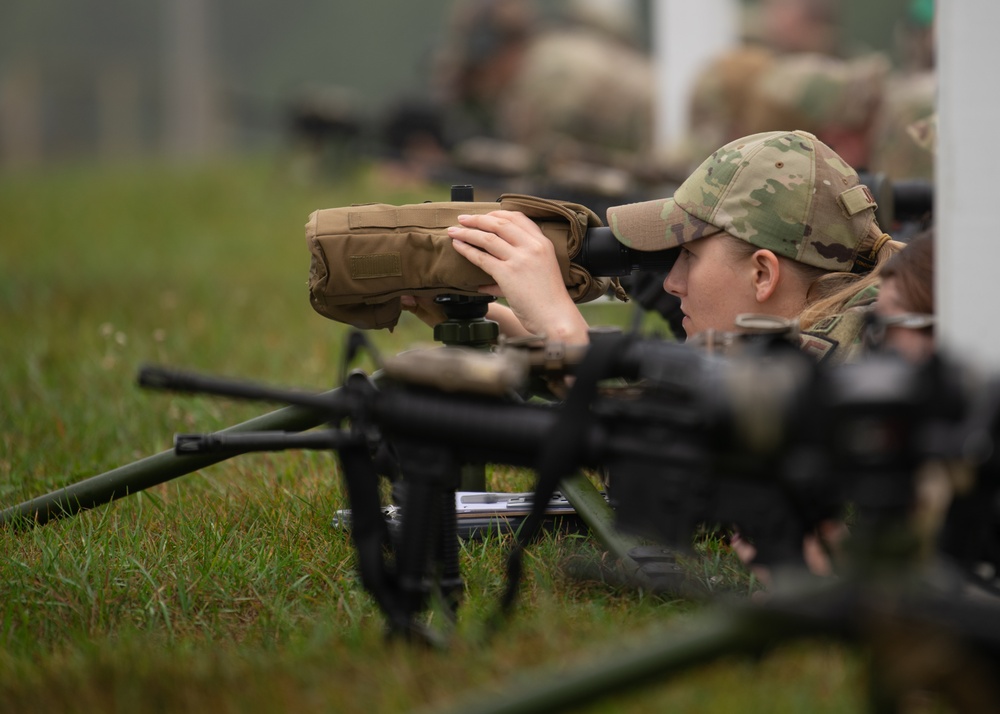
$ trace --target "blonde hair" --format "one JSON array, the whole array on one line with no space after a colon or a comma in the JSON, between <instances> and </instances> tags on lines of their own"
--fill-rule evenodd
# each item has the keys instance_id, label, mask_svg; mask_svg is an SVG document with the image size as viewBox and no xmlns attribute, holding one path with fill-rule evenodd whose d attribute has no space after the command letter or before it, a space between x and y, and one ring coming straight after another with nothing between
<instances>
[{"instance_id":1,"label":"blonde hair","mask_svg":"<svg viewBox=\"0 0 1000 714\"><path fill-rule=\"evenodd\" d=\"M806 306L798 317L800 329L807 330L824 318L844 312L850 303L856 296L870 287L878 285L881 272L890 258L900 250L904 244L893 240L883 233L877 224L873 223L869 233L859 247L859 254L864 254L876 249L872 269L862 273L824 271L793 261L794 269L808 278L811 271L815 271L808 289Z\"/></svg>"},{"instance_id":2,"label":"blonde hair","mask_svg":"<svg viewBox=\"0 0 1000 714\"><path fill-rule=\"evenodd\" d=\"M807 330L824 318L844 312L851 301L863 291L879 283L881 271L892 256L902 248L905 244L892 240L874 221L868 233L859 246L857 255L865 257L871 268L863 272L831 271L801 263L791 258L777 256L784 266L790 269L807 285L806 304L797 317L800 330ZM729 238L735 253L740 257L748 257L762 248L727 234L721 234Z\"/></svg>"}]
</instances>

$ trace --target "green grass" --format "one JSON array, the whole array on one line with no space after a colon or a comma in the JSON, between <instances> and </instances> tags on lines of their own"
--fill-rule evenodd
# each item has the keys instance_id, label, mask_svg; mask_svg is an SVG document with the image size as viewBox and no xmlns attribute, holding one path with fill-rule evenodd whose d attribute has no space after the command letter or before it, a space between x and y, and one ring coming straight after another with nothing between
<instances>
[{"instance_id":1,"label":"green grass","mask_svg":"<svg viewBox=\"0 0 1000 714\"><path fill-rule=\"evenodd\" d=\"M699 603L653 597L625 587L571 578L562 564L571 557L600 558L600 548L589 538L549 535L529 552L521 602L512 619L491 638L486 630L504 585L503 542L467 543L461 557L468 590L451 646L442 653L384 640L382 617L359 583L349 538L329 525L335 512L347 504L334 459L325 453L245 455L95 510L27 532L0 531L0 712L273 712L300 711L389 712L440 707L516 688L528 674L596 659L613 662L615 644L657 626L680 632L703 610ZM311 389L335 387L346 329L313 313L306 297L308 258L302 224L316 208L377 200L396 202L447 199L446 187L389 191L364 171L329 182L297 182L280 162L261 160L197 168L142 166L97 169L86 165L0 178L0 507L6 507L169 448L175 431L213 431L270 410L269 406L143 391L134 384L138 366L151 362ZM814 644L785 647L757 662L729 658L665 683L595 704L593 711L855 712L861 705L861 662L834 645ZM406 315L397 330L372 335L387 354L430 339L429 330ZM693 568L699 578L733 577L731 557L717 549L703 554ZM493 488L529 489L532 474L498 467L489 477ZM593 322L628 321L631 309L599 304L588 307Z\"/></svg>"}]
</instances>

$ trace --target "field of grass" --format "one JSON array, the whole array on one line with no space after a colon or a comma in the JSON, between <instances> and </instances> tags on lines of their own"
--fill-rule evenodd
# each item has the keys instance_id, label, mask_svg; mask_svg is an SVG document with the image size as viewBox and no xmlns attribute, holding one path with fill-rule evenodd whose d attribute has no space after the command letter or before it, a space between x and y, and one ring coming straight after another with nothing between
<instances>
[{"instance_id":1,"label":"field of grass","mask_svg":"<svg viewBox=\"0 0 1000 714\"><path fill-rule=\"evenodd\" d=\"M553 667L616 660L615 648L655 627L671 638L707 612L702 603L652 596L630 588L575 578L562 565L574 555L600 556L600 546L587 537L549 534L529 552L520 604L509 622L489 639L485 633L504 586L504 544L496 539L466 544L461 556L467 591L451 646L442 652L384 640L382 616L360 585L348 536L330 525L345 499L335 460L327 454L291 452L242 456L89 512L23 533L0 529L0 712L396 712L488 701L492 693L509 693ZM346 328L313 313L307 299L308 256L302 226L316 208L379 200L393 203L447 199L447 187L388 190L363 171L331 181L297 182L278 161L259 160L207 167L70 167L0 179L0 509L170 448L175 431L213 431L271 410L271 406L143 391L135 385L137 367L150 362L316 390L335 387ZM864 703L862 661L837 646L813 643L786 647L757 660L727 659L669 681L593 703L587 711L854 712ZM429 330L406 315L397 330L372 335L387 354L430 339ZM497 468L489 486L502 489L529 489L532 474ZM631 307L590 306L592 322L625 322ZM732 566L728 553L707 553L694 567L723 572Z\"/></svg>"}]
</instances>

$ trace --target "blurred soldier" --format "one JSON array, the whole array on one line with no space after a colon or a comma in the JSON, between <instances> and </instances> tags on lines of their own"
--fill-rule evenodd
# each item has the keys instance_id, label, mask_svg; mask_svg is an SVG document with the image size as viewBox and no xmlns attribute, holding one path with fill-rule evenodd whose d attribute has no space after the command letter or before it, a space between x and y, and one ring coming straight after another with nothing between
<instances>
[{"instance_id":1,"label":"blurred soldier","mask_svg":"<svg viewBox=\"0 0 1000 714\"><path fill-rule=\"evenodd\" d=\"M760 43L777 53L817 53L835 56L841 54L841 0L759 0L754 9L753 5L747 9L748 16L745 21L749 39Z\"/></svg>"},{"instance_id":2,"label":"blurred soldier","mask_svg":"<svg viewBox=\"0 0 1000 714\"><path fill-rule=\"evenodd\" d=\"M683 179L692 171L715 149L751 132L746 130L744 119L751 90L759 75L772 65L776 56L771 50L755 44L747 44L714 58L699 73L693 85L688 114L688 134L679 144L667 148L664 161L670 173Z\"/></svg>"},{"instance_id":3,"label":"blurred soldier","mask_svg":"<svg viewBox=\"0 0 1000 714\"><path fill-rule=\"evenodd\" d=\"M628 17L621 15L626 4L616 3L618 10L604 2L575 0L568 4L568 25L539 34L525 55L523 66L499 106L500 131L507 138L530 147L586 159L592 153L599 159L610 159L619 153L629 156L643 155L652 145L652 98L654 83L650 58L631 44Z\"/></svg>"},{"instance_id":4,"label":"blurred soldier","mask_svg":"<svg viewBox=\"0 0 1000 714\"><path fill-rule=\"evenodd\" d=\"M868 169L872 158L871 135L881 104L890 67L888 59L878 53L848 60L812 53L801 53L780 57L759 76L751 89L745 113L745 129L749 133L777 130L801 129L815 135L832 148L856 170Z\"/></svg>"},{"instance_id":5,"label":"blurred soldier","mask_svg":"<svg viewBox=\"0 0 1000 714\"><path fill-rule=\"evenodd\" d=\"M900 58L901 68L905 71L921 71L932 70L935 66L934 20L935 16L934 0L911 0L905 15L895 28L895 40Z\"/></svg>"},{"instance_id":6,"label":"blurred soldier","mask_svg":"<svg viewBox=\"0 0 1000 714\"><path fill-rule=\"evenodd\" d=\"M918 146L925 151L933 153L935 149L937 129L937 112L915 122L908 127L907 132Z\"/></svg>"},{"instance_id":7,"label":"blurred soldier","mask_svg":"<svg viewBox=\"0 0 1000 714\"><path fill-rule=\"evenodd\" d=\"M496 104L521 70L525 53L536 32L540 21L534 4L528 0L468 0L454 5L451 15L445 44L436 57L432 89L438 101L444 105L450 124L449 129L458 141L473 135L496 136Z\"/></svg>"},{"instance_id":8,"label":"blurred soldier","mask_svg":"<svg viewBox=\"0 0 1000 714\"><path fill-rule=\"evenodd\" d=\"M896 28L896 40L902 66L888 81L883 109L874 129L872 171L882 172L894 180L917 179L933 180L933 152L925 150L911 137L911 127L917 122L926 119L934 113L937 87L933 35L934 11L933 0L913 0L906 15Z\"/></svg>"},{"instance_id":9,"label":"blurred soldier","mask_svg":"<svg viewBox=\"0 0 1000 714\"><path fill-rule=\"evenodd\" d=\"M814 53L831 56L838 54L840 43L840 0L759 0L744 4L742 40L741 45L723 53L706 64L695 80L689 103L687 136L675 146L667 147L664 160L671 174L683 178L696 168L708 153L732 140L754 132L745 123L745 113L754 84L763 71L771 66L776 58L789 54ZM804 128L789 125L775 128L785 129Z\"/></svg>"},{"instance_id":10,"label":"blurred soldier","mask_svg":"<svg viewBox=\"0 0 1000 714\"><path fill-rule=\"evenodd\" d=\"M441 86L446 99L467 122L462 129L466 136L486 136L526 148L533 161L541 161L546 171L553 162L586 161L598 166L624 164L645 158L652 143L653 80L651 59L632 41L636 30L632 4L605 0L568 0L562 24L543 28L533 7L523 0L472 0L457 6L452 34L454 41L443 57Z\"/></svg>"},{"instance_id":11,"label":"blurred soldier","mask_svg":"<svg viewBox=\"0 0 1000 714\"><path fill-rule=\"evenodd\" d=\"M869 168L875 172L880 172L895 180L912 179L933 179L934 169L933 153L923 149L913 138L911 130L915 123L926 119L935 111L936 77L932 71L894 76L888 83L883 110L874 128L872 161Z\"/></svg>"}]
</instances>

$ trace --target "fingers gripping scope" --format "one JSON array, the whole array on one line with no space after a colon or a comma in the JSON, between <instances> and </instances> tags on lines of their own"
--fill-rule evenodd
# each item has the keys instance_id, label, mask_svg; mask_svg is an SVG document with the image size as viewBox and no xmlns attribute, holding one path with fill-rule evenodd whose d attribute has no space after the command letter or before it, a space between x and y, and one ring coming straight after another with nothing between
<instances>
[{"instance_id":1,"label":"fingers gripping scope","mask_svg":"<svg viewBox=\"0 0 1000 714\"><path fill-rule=\"evenodd\" d=\"M610 227L591 227L585 232L580 248L573 261L596 277L625 277L638 270L651 271L668 271L673 265L679 253L675 250L651 251L638 251L630 248L618 241ZM452 185L451 190L451 201L474 201L474 190L472 185Z\"/></svg>"}]
</instances>

